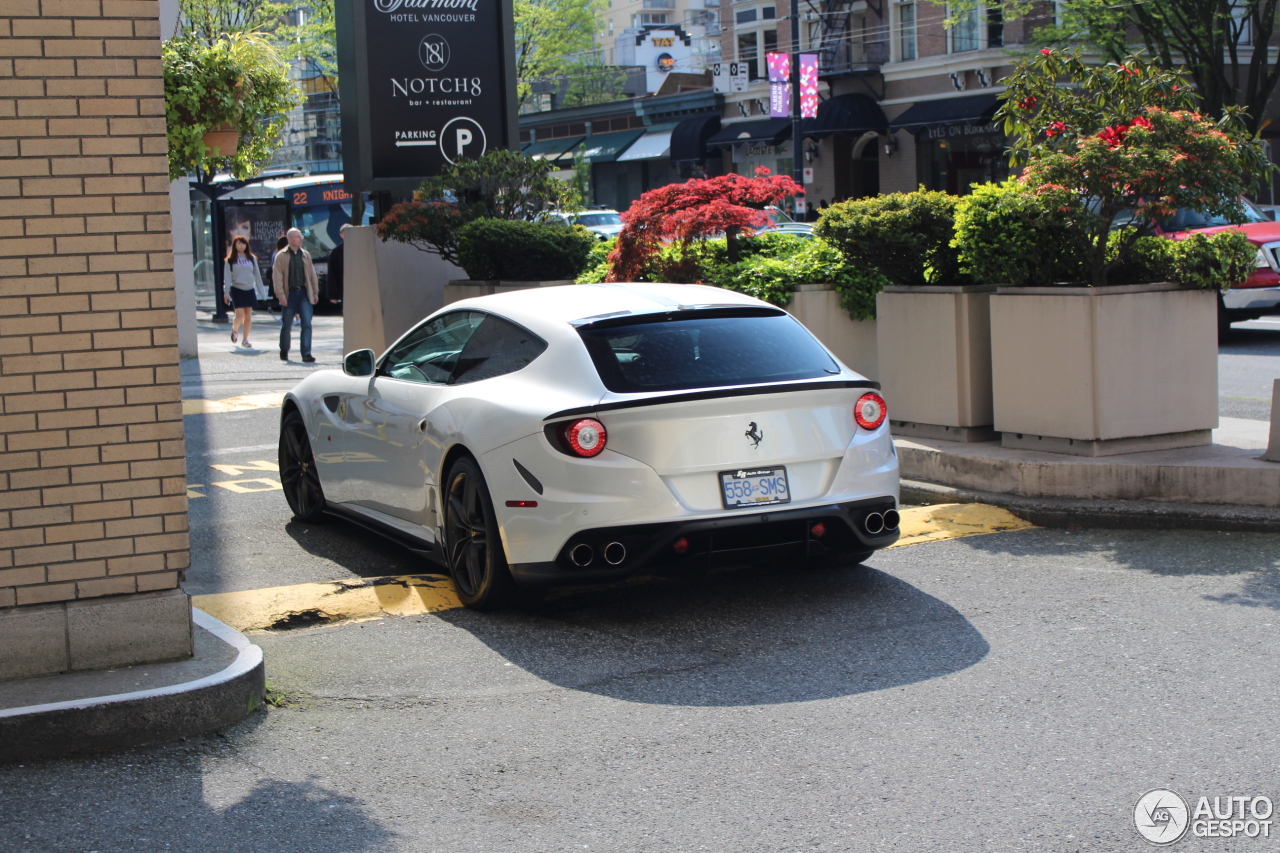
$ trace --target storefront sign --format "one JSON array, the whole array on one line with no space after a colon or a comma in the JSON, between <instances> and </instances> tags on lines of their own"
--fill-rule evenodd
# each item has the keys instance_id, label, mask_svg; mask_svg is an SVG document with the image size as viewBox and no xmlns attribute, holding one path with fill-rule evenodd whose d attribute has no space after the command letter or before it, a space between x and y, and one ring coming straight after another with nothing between
<instances>
[{"instance_id":1,"label":"storefront sign","mask_svg":"<svg viewBox=\"0 0 1280 853\"><path fill-rule=\"evenodd\" d=\"M463 158L476 158L493 149L510 147L516 124L512 0L336 0L345 175L348 190L406 189Z\"/></svg>"},{"instance_id":2,"label":"storefront sign","mask_svg":"<svg viewBox=\"0 0 1280 853\"><path fill-rule=\"evenodd\" d=\"M1003 136L1002 132L995 123L989 123L982 125L974 125L964 123L930 128L923 131L923 138L927 140L944 140L949 138L995 135Z\"/></svg>"}]
</instances>

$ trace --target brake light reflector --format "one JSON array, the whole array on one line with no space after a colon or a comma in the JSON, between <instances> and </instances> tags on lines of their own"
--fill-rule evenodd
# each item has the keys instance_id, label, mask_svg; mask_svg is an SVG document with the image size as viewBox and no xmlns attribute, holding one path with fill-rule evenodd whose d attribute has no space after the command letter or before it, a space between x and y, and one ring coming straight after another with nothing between
<instances>
[{"instance_id":1,"label":"brake light reflector","mask_svg":"<svg viewBox=\"0 0 1280 853\"><path fill-rule=\"evenodd\" d=\"M537 501L527 500L509 500L505 502L506 507L513 508L536 508L538 505Z\"/></svg>"},{"instance_id":2,"label":"brake light reflector","mask_svg":"<svg viewBox=\"0 0 1280 853\"><path fill-rule=\"evenodd\" d=\"M874 430L882 425L887 415L887 407L884 400L878 393L868 392L860 397L854 408L854 419L859 426L868 430Z\"/></svg>"},{"instance_id":3,"label":"brake light reflector","mask_svg":"<svg viewBox=\"0 0 1280 853\"><path fill-rule=\"evenodd\" d=\"M679 554L683 554L687 552L689 547L689 543L687 539L682 537L673 542L673 550Z\"/></svg>"},{"instance_id":4,"label":"brake light reflector","mask_svg":"<svg viewBox=\"0 0 1280 853\"><path fill-rule=\"evenodd\" d=\"M585 418L569 424L564 433L565 442L576 455L587 458L595 456L602 452L605 447L607 438L606 431L602 423L592 418Z\"/></svg>"},{"instance_id":5,"label":"brake light reflector","mask_svg":"<svg viewBox=\"0 0 1280 853\"><path fill-rule=\"evenodd\" d=\"M816 538L822 538L825 534L825 525L821 522L816 522L810 529L812 535Z\"/></svg>"}]
</instances>

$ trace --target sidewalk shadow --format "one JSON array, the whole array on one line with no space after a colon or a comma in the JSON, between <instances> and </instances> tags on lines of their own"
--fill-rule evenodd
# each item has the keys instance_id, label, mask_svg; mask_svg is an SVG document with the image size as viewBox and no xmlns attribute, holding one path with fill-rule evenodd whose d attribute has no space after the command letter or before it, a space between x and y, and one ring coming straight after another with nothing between
<instances>
[{"instance_id":1,"label":"sidewalk shadow","mask_svg":"<svg viewBox=\"0 0 1280 853\"><path fill-rule=\"evenodd\" d=\"M636 703L715 707L804 702L900 687L956 673L984 659L990 648L978 630L954 608L899 579L865 566L846 570L766 569L744 568L696 579L644 582L612 588L562 593L508 614L480 614L464 610L447 611L437 616L463 629L527 672L560 686Z\"/></svg>"},{"instance_id":2,"label":"sidewalk shadow","mask_svg":"<svg viewBox=\"0 0 1280 853\"><path fill-rule=\"evenodd\" d=\"M1043 529L1034 537L998 534L961 540L974 550L991 554L1044 557L1047 551L1106 562L1108 566L1163 576L1239 576L1240 589L1233 593L1203 596L1205 600L1280 610L1280 534L1200 531L1083 529Z\"/></svg>"},{"instance_id":3,"label":"sidewalk shadow","mask_svg":"<svg viewBox=\"0 0 1280 853\"><path fill-rule=\"evenodd\" d=\"M5 792L5 808L0 816L0 848L18 853L71 850L125 853L172 850L213 851L302 850L332 853L385 850L391 847L397 835L369 815L360 800L333 790L313 778L300 782L276 778L232 754L218 734L178 744L126 751L109 755L0 767L0 788Z\"/></svg>"}]
</instances>

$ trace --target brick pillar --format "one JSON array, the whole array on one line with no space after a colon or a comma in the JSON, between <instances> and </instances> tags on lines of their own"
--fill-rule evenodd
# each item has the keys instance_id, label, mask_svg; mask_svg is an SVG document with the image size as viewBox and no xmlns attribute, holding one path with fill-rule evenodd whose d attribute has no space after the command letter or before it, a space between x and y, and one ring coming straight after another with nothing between
<instances>
[{"instance_id":1,"label":"brick pillar","mask_svg":"<svg viewBox=\"0 0 1280 853\"><path fill-rule=\"evenodd\" d=\"M0 650L0 678L185 657L191 654L190 600L178 585L189 562L183 436L175 315L158 7L154 0L6 0L0 8L0 351Z\"/></svg>"}]
</instances>

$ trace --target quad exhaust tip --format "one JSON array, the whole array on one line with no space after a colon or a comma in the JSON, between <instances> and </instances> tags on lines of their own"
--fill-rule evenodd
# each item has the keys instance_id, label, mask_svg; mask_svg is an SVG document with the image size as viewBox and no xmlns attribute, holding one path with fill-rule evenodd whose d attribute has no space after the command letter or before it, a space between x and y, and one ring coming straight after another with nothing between
<instances>
[{"instance_id":1,"label":"quad exhaust tip","mask_svg":"<svg viewBox=\"0 0 1280 853\"><path fill-rule=\"evenodd\" d=\"M603 553L606 560L610 565L618 565L626 559L626 548L619 542L612 542L606 546Z\"/></svg>"},{"instance_id":2,"label":"quad exhaust tip","mask_svg":"<svg viewBox=\"0 0 1280 853\"><path fill-rule=\"evenodd\" d=\"M884 529L890 531L896 530L899 526L900 521L900 517L897 510L888 510L883 515L883 519Z\"/></svg>"},{"instance_id":3,"label":"quad exhaust tip","mask_svg":"<svg viewBox=\"0 0 1280 853\"><path fill-rule=\"evenodd\" d=\"M576 566L584 568L590 565L594 558L594 550L588 545L583 543L574 547L570 553L570 559Z\"/></svg>"},{"instance_id":4,"label":"quad exhaust tip","mask_svg":"<svg viewBox=\"0 0 1280 853\"><path fill-rule=\"evenodd\" d=\"M879 535L885 528L885 516L878 512L870 512L864 519L863 525L867 533L873 535Z\"/></svg>"}]
</instances>

